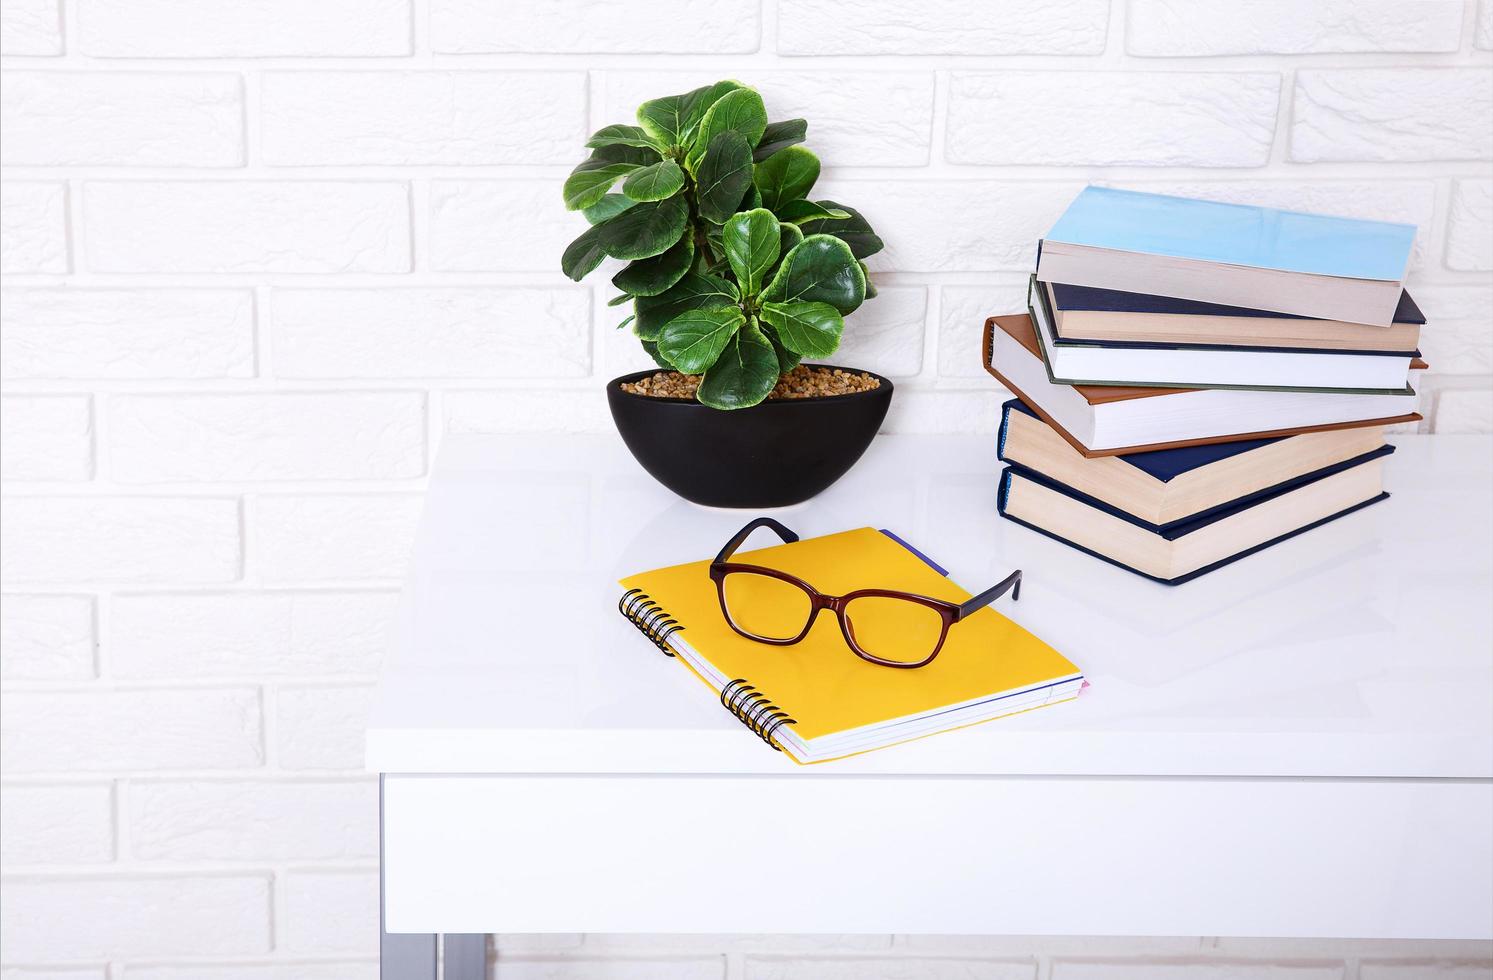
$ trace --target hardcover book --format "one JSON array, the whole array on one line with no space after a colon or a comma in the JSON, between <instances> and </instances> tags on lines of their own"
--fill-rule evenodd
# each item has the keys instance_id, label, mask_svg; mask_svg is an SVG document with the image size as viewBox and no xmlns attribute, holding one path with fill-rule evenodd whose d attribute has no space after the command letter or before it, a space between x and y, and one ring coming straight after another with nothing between
<instances>
[{"instance_id":1,"label":"hardcover book","mask_svg":"<svg viewBox=\"0 0 1493 980\"><path fill-rule=\"evenodd\" d=\"M1158 531L1297 486L1391 451L1385 442L1383 427L1348 428L1283 437L1248 440L1098 458L1085 458L1017 398L1004 403L998 442L998 458L1022 470L1033 472L1064 486L1083 499L1121 510Z\"/></svg>"},{"instance_id":2,"label":"hardcover book","mask_svg":"<svg viewBox=\"0 0 1493 980\"><path fill-rule=\"evenodd\" d=\"M1084 189L1047 234L1037 271L1043 281L1098 287L1383 326L1392 324L1415 235L1413 225L1330 216L1092 186Z\"/></svg>"},{"instance_id":3,"label":"hardcover book","mask_svg":"<svg viewBox=\"0 0 1493 980\"><path fill-rule=\"evenodd\" d=\"M1054 316L1055 331L1061 340L1210 347L1229 346L1290 350L1411 351L1417 348L1425 318L1408 291L1402 291L1391 326L1381 327L1115 290L1048 282L1045 287Z\"/></svg>"},{"instance_id":4,"label":"hardcover book","mask_svg":"<svg viewBox=\"0 0 1493 980\"><path fill-rule=\"evenodd\" d=\"M1002 472L996 503L1001 516L1111 563L1164 584L1178 585L1390 496L1383 490L1382 459L1387 451L1346 466L1331 468L1324 476L1278 491L1253 497L1232 506L1160 529L1116 508L1080 494L1040 474L1010 466Z\"/></svg>"},{"instance_id":5,"label":"hardcover book","mask_svg":"<svg viewBox=\"0 0 1493 980\"><path fill-rule=\"evenodd\" d=\"M1078 384L1171 387L1285 389L1393 394L1406 392L1410 367L1419 351L1360 351L1302 350L1065 340L1058 337L1048 289L1033 276L1029 281L1029 311L1035 323L1052 380L1059 383Z\"/></svg>"},{"instance_id":6,"label":"hardcover book","mask_svg":"<svg viewBox=\"0 0 1493 980\"><path fill-rule=\"evenodd\" d=\"M1030 316L1019 314L989 318L985 327L983 357L985 369L1062 435L1079 453L1092 457L1360 426L1383 426L1420 420L1412 393L1394 395L1224 389L1175 389L1144 387L1065 385L1050 380Z\"/></svg>"}]
</instances>

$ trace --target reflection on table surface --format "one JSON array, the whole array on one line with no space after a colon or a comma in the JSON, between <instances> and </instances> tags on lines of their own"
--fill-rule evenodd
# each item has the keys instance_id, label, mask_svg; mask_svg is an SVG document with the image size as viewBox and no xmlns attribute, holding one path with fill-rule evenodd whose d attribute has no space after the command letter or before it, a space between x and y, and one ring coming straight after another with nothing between
<instances>
[{"instance_id":1,"label":"reflection on table surface","mask_svg":"<svg viewBox=\"0 0 1493 980\"><path fill-rule=\"evenodd\" d=\"M1311 735L1350 758L1379 743L1387 759L1437 753L1440 774L1493 776L1493 526L1493 440L1481 437L1406 437L1386 463L1390 499L1178 587L1155 584L997 517L994 500L998 462L989 437L881 437L850 475L817 499L772 513L804 537L859 526L887 527L946 567L957 582L975 585L1024 569L1023 600L1002 610L1079 663L1094 685L1077 702L865 757L904 752L910 766L951 751L946 742L958 737L993 754L1043 735L1066 752L1085 752L1077 738L1136 736L1258 735L1285 740ZM687 672L638 638L614 611L617 577L639 570L709 557L751 514L689 505L652 482L611 437L522 438L448 436L430 492L402 616L375 710L373 728L485 731L720 733L733 724Z\"/></svg>"}]
</instances>

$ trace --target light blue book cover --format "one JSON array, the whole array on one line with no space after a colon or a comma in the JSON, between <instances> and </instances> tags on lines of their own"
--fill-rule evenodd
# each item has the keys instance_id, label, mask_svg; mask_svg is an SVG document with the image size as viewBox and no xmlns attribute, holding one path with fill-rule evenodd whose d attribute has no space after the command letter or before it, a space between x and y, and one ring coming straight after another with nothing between
<instances>
[{"instance_id":1,"label":"light blue book cover","mask_svg":"<svg viewBox=\"0 0 1493 980\"><path fill-rule=\"evenodd\" d=\"M1400 281L1405 273L1416 230L1414 225L1329 216L1091 186L1081 192L1046 236L1048 241L1220 263L1347 278Z\"/></svg>"}]
</instances>

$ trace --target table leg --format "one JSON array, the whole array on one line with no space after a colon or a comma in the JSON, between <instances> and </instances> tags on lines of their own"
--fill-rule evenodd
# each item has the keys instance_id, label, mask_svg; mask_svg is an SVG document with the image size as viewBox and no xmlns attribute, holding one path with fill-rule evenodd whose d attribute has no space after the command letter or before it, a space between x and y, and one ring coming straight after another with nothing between
<instances>
[{"instance_id":1,"label":"table leg","mask_svg":"<svg viewBox=\"0 0 1493 980\"><path fill-rule=\"evenodd\" d=\"M487 934L446 934L442 936L443 948L443 980L485 980L486 973Z\"/></svg>"},{"instance_id":2,"label":"table leg","mask_svg":"<svg viewBox=\"0 0 1493 980\"><path fill-rule=\"evenodd\" d=\"M437 937L433 934L391 934L384 931L383 814L383 775L380 773L379 796L379 874L380 980L437 980Z\"/></svg>"}]
</instances>

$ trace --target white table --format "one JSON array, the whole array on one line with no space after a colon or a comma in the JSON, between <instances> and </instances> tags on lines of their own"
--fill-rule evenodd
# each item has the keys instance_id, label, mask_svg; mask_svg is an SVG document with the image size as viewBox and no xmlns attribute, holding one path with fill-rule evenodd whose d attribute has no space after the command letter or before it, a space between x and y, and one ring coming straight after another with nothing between
<instances>
[{"instance_id":1,"label":"white table","mask_svg":"<svg viewBox=\"0 0 1493 980\"><path fill-rule=\"evenodd\" d=\"M616 613L618 576L711 555L751 514L693 507L654 484L613 437L449 437L439 455L408 585L367 731L367 766L380 774L385 975L434 977L436 934L446 934L446 976L477 976L484 934L496 932L876 932L1493 938L1493 441L1485 437L1402 437L1386 468L1393 498L1178 588L1156 585L997 518L994 437L879 437L855 471L816 500L774 513L803 536L868 525L896 531L972 586L1024 569L1023 599L1001 609L1070 656L1094 684L1077 701L829 764L800 768L743 729L680 664L662 655Z\"/></svg>"}]
</instances>

